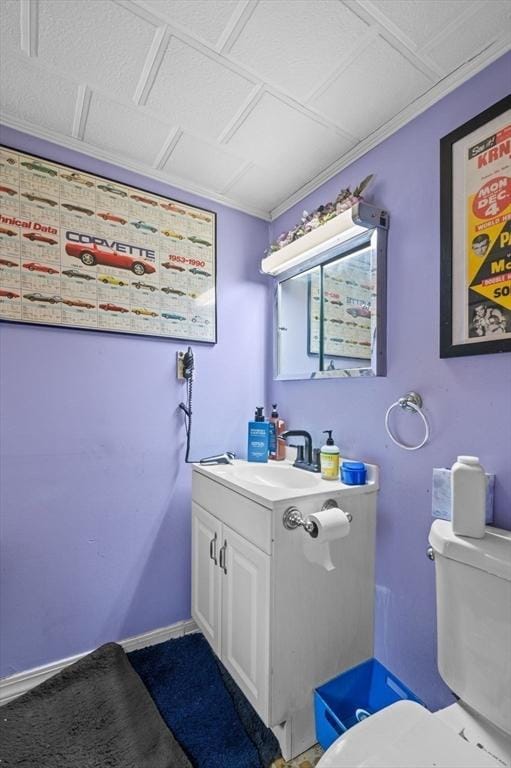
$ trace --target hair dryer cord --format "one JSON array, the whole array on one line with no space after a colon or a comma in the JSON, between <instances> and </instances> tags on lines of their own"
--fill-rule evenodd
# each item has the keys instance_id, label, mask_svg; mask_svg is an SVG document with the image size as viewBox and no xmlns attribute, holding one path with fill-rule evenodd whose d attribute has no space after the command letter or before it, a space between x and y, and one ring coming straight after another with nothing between
<instances>
[{"instance_id":1,"label":"hair dryer cord","mask_svg":"<svg viewBox=\"0 0 511 768\"><path fill-rule=\"evenodd\" d=\"M182 402L178 405L182 412L183 410L186 436L186 442L185 463L195 463L189 460L192 423L192 400L193 380L193 376L188 377L186 380L186 404Z\"/></svg>"}]
</instances>

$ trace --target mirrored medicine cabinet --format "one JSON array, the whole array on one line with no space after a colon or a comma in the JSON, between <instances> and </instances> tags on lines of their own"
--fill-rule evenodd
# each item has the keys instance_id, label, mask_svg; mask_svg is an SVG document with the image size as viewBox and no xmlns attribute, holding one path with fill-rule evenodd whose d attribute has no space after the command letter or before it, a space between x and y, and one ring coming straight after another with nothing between
<instances>
[{"instance_id":1,"label":"mirrored medicine cabinet","mask_svg":"<svg viewBox=\"0 0 511 768\"><path fill-rule=\"evenodd\" d=\"M388 213L361 201L350 209L263 260L261 269L275 276L274 323L274 378L279 380L351 377L384 376L386 371L386 257Z\"/></svg>"}]
</instances>

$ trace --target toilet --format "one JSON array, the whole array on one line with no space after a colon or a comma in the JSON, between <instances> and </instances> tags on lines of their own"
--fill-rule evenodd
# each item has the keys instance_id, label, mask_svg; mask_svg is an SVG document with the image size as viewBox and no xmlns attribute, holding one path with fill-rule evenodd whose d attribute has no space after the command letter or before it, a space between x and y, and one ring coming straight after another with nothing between
<instances>
[{"instance_id":1,"label":"toilet","mask_svg":"<svg viewBox=\"0 0 511 768\"><path fill-rule=\"evenodd\" d=\"M372 715L350 729L332 744L317 764L317 768L343 768L353 766L388 768L422 768L433 766L440 768L470 768L478 766L511 766L511 532L487 526L483 539L455 536L450 522L436 519L431 528L429 539L435 559L437 606L438 666L441 677L460 700L434 714L413 701L400 701Z\"/></svg>"}]
</instances>

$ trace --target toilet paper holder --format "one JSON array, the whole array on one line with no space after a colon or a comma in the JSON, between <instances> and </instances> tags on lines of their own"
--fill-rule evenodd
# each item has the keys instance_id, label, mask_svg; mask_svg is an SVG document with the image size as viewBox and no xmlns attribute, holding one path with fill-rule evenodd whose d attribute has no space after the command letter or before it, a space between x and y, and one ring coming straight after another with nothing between
<instances>
[{"instance_id":1,"label":"toilet paper holder","mask_svg":"<svg viewBox=\"0 0 511 768\"><path fill-rule=\"evenodd\" d=\"M318 528L314 522L304 519L298 508L294 506L290 506L284 511L282 520L285 530L294 530L299 527L303 527L306 532L313 538L317 538L318 534ZM326 500L321 508L321 511L333 508L338 507L338 503L333 499ZM352 517L351 513L344 513L351 524L352 521Z\"/></svg>"}]
</instances>

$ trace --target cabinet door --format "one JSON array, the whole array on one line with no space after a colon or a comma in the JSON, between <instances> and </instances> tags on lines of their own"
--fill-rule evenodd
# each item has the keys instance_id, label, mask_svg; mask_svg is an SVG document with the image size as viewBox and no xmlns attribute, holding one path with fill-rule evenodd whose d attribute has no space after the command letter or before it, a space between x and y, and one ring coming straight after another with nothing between
<instances>
[{"instance_id":1,"label":"cabinet door","mask_svg":"<svg viewBox=\"0 0 511 768\"><path fill-rule=\"evenodd\" d=\"M222 591L222 661L263 720L268 724L269 716L269 663L270 557L224 525L222 534L220 568L223 582Z\"/></svg>"},{"instance_id":2,"label":"cabinet door","mask_svg":"<svg viewBox=\"0 0 511 768\"><path fill-rule=\"evenodd\" d=\"M192 502L192 616L217 655L220 655L221 607L220 593L221 583L221 571L217 564L219 551L221 544L221 523L201 507Z\"/></svg>"}]
</instances>

